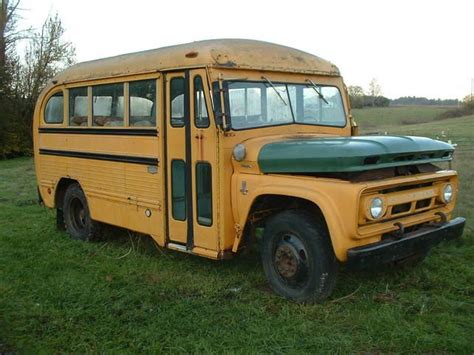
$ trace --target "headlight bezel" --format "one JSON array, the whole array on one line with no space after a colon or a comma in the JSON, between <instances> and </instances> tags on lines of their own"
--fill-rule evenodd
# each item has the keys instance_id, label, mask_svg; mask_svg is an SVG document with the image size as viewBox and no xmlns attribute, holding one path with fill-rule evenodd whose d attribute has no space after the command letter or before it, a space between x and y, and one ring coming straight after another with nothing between
<instances>
[{"instance_id":1,"label":"headlight bezel","mask_svg":"<svg viewBox=\"0 0 474 355\"><path fill-rule=\"evenodd\" d=\"M387 208L387 205L384 197L380 195L375 195L368 198L366 199L365 214L367 219L373 221L379 221L385 216ZM377 215L373 214L374 204L375 200L380 202L380 206L377 208L380 208L380 213Z\"/></svg>"},{"instance_id":2,"label":"headlight bezel","mask_svg":"<svg viewBox=\"0 0 474 355\"><path fill-rule=\"evenodd\" d=\"M454 189L452 184L450 183L445 183L440 190L440 198L443 203L447 204L452 202L454 198ZM445 190L449 189L449 196L448 198L446 197L447 191Z\"/></svg>"},{"instance_id":3,"label":"headlight bezel","mask_svg":"<svg viewBox=\"0 0 474 355\"><path fill-rule=\"evenodd\" d=\"M246 156L246 148L244 144L240 143L234 146L232 153L233 159L239 162L244 160Z\"/></svg>"}]
</instances>

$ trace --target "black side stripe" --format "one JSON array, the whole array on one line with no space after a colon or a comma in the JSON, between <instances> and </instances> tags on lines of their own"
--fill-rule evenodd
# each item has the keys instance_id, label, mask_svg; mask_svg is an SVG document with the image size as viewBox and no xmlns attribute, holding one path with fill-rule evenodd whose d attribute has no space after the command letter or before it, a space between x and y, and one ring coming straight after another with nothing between
<instances>
[{"instance_id":1,"label":"black side stripe","mask_svg":"<svg viewBox=\"0 0 474 355\"><path fill-rule=\"evenodd\" d=\"M158 136L158 132L156 128L154 129L124 129L102 128L68 128L46 127L39 128L39 133L54 134L76 134L99 135L106 135L129 136Z\"/></svg>"},{"instance_id":2,"label":"black side stripe","mask_svg":"<svg viewBox=\"0 0 474 355\"><path fill-rule=\"evenodd\" d=\"M58 150L46 149L40 149L38 154L45 155L60 156L87 159L107 161L121 162L137 164L148 165L158 165L159 159L155 158L137 157L133 156L115 155L98 153L94 153L73 151Z\"/></svg>"}]
</instances>

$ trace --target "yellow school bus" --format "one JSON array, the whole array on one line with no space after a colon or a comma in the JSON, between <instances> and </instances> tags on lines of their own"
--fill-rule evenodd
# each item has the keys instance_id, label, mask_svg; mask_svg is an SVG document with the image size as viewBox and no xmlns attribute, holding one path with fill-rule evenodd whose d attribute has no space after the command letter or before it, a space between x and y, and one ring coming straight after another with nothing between
<instances>
[{"instance_id":1,"label":"yellow school bus","mask_svg":"<svg viewBox=\"0 0 474 355\"><path fill-rule=\"evenodd\" d=\"M454 148L447 143L420 137L386 136L359 136L351 113L348 95L338 68L328 61L296 49L259 41L227 39L196 42L76 64L57 75L43 91L38 100L34 116L34 147L37 182L40 198L47 207L56 209L58 226L64 226L73 239L88 240L96 236L98 223L110 224L149 235L162 247L214 259L225 259L236 255L255 239L259 241L264 272L276 293L298 302L318 302L328 297L334 288L339 266L368 267L423 258L432 246L444 240L462 236L465 220L451 217L459 187L456 172L437 166L452 159Z\"/></svg>"}]
</instances>

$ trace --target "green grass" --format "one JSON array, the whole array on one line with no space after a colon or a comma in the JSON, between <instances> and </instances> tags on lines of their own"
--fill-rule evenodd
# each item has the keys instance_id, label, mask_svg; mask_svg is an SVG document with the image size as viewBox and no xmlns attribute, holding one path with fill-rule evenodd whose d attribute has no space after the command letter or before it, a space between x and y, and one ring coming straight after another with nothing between
<instances>
[{"instance_id":1,"label":"green grass","mask_svg":"<svg viewBox=\"0 0 474 355\"><path fill-rule=\"evenodd\" d=\"M474 283L473 202L473 180L472 141L474 134L474 117L399 127L374 123L373 127L393 133L411 133L439 136L443 130L448 137L459 144L455 165L459 169L462 185L458 214L466 216L470 219L464 239L439 246L419 267L375 272L341 272L337 288L329 301L321 305L300 305L281 299L269 290L256 253L223 262L216 262L197 257L160 250L148 239L117 230L109 230L103 242L87 243L70 240L65 232L56 231L54 213L35 204L35 180L32 160L27 158L0 162L0 351L42 352L110 352L114 351L205 352L230 351L244 353L267 352L439 352L472 353L474 349Z\"/></svg>"},{"instance_id":2,"label":"green grass","mask_svg":"<svg viewBox=\"0 0 474 355\"><path fill-rule=\"evenodd\" d=\"M383 126L391 127L394 126L400 126L430 122L436 119L438 115L446 111L448 108L441 106L397 106L399 107L379 108L375 108L353 109L353 116L358 124L366 129L371 129Z\"/></svg>"}]
</instances>

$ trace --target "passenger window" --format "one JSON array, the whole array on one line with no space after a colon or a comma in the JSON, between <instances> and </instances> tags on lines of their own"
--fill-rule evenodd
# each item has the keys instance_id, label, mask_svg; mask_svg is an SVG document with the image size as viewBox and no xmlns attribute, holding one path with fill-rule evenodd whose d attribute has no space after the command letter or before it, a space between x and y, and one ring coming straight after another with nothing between
<instances>
[{"instance_id":1,"label":"passenger window","mask_svg":"<svg viewBox=\"0 0 474 355\"><path fill-rule=\"evenodd\" d=\"M181 77L177 78L172 78L170 85L170 91L171 106L170 104L171 112L171 125L174 127L180 127L184 126L185 120L184 114L185 108L184 95L185 97L185 79Z\"/></svg>"},{"instance_id":2,"label":"passenger window","mask_svg":"<svg viewBox=\"0 0 474 355\"><path fill-rule=\"evenodd\" d=\"M205 128L209 127L209 119L206 104L203 86L202 80L201 76L196 76L194 79L194 108L195 126L199 128Z\"/></svg>"},{"instance_id":3,"label":"passenger window","mask_svg":"<svg viewBox=\"0 0 474 355\"><path fill-rule=\"evenodd\" d=\"M110 84L94 86L92 89L93 115L93 126L102 126L107 127L124 126L124 104L123 83L118 84Z\"/></svg>"},{"instance_id":4,"label":"passenger window","mask_svg":"<svg viewBox=\"0 0 474 355\"><path fill-rule=\"evenodd\" d=\"M186 200L185 169L185 162L182 160L174 160L171 162L172 184L172 215L174 219L182 221L186 219Z\"/></svg>"},{"instance_id":5,"label":"passenger window","mask_svg":"<svg viewBox=\"0 0 474 355\"><path fill-rule=\"evenodd\" d=\"M69 90L69 126L88 126L88 98L87 87L82 87L80 88L74 88Z\"/></svg>"},{"instance_id":6,"label":"passenger window","mask_svg":"<svg viewBox=\"0 0 474 355\"><path fill-rule=\"evenodd\" d=\"M58 92L51 97L49 99L46 106L44 116L44 122L52 124L59 124L63 122L64 114L64 101L62 92Z\"/></svg>"},{"instance_id":7,"label":"passenger window","mask_svg":"<svg viewBox=\"0 0 474 355\"><path fill-rule=\"evenodd\" d=\"M156 126L156 80L146 80L144 81L129 82L130 110L130 126L143 127Z\"/></svg>"},{"instance_id":8,"label":"passenger window","mask_svg":"<svg viewBox=\"0 0 474 355\"><path fill-rule=\"evenodd\" d=\"M206 226L212 226L212 174L211 165L206 162L200 162L196 164L196 183L197 205L197 212L198 224Z\"/></svg>"}]
</instances>

